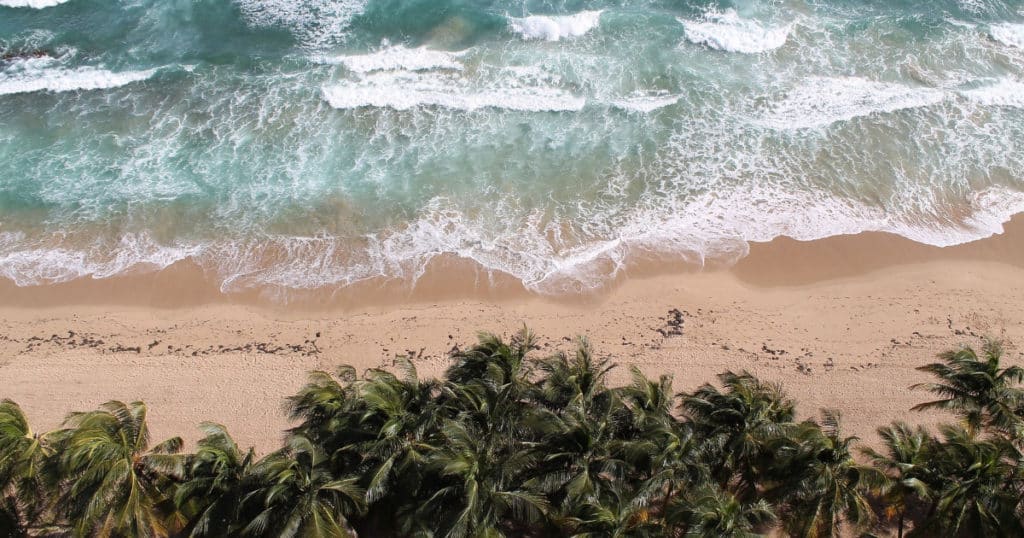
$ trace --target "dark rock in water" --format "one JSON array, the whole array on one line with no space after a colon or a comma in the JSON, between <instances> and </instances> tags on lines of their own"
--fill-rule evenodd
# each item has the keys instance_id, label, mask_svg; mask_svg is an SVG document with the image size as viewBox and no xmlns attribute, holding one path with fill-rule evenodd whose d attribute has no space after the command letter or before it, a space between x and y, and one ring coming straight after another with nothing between
<instances>
[{"instance_id":1,"label":"dark rock in water","mask_svg":"<svg viewBox=\"0 0 1024 538\"><path fill-rule=\"evenodd\" d=\"M41 49L25 51L4 51L0 56L0 61L8 62L23 59L30 59L46 57L50 56L49 52Z\"/></svg>"}]
</instances>

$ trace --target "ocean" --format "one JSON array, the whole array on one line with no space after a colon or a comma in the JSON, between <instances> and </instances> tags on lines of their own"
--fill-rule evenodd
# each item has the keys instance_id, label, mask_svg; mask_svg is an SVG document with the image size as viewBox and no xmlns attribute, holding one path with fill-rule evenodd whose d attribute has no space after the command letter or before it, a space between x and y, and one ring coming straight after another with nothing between
<instances>
[{"instance_id":1,"label":"ocean","mask_svg":"<svg viewBox=\"0 0 1024 538\"><path fill-rule=\"evenodd\" d=\"M941 247L997 234L1008 217L1024 210L1024 2L987 0L786 0L718 1L666 0L0 0L0 275L24 287L156 270L190 259L225 291L337 289L365 281L392 280L413 284L438 257L471 260L483 274L511 276L539 294L581 293L601 289L640 259L699 265L731 263L747 254L749 244L783 236L804 240L882 230Z\"/></svg>"}]
</instances>

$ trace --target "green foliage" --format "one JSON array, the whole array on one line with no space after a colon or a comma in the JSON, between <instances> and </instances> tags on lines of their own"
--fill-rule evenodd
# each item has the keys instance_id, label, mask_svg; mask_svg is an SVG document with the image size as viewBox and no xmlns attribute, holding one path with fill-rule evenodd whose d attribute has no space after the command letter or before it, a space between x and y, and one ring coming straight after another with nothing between
<instances>
[{"instance_id":1,"label":"green foliage","mask_svg":"<svg viewBox=\"0 0 1024 538\"><path fill-rule=\"evenodd\" d=\"M940 397L940 399L916 405L913 410L939 409L949 411L960 417L968 428L975 431L985 428L995 429L1020 438L1024 433L1024 391L1018 386L1024 378L1024 368L1016 367L1000 368L1002 349L999 343L991 341L984 346L982 357L969 347L943 353L939 357L942 362L929 364L918 369L939 378L936 382L917 384L911 388L923 388Z\"/></svg>"},{"instance_id":2,"label":"green foliage","mask_svg":"<svg viewBox=\"0 0 1024 538\"><path fill-rule=\"evenodd\" d=\"M95 411L69 414L64 429L40 435L31 430L24 412L11 401L0 402L0 535L57 534L97 537L353 537L357 536L436 537L753 537L777 529L794 536L821 537L854 532L876 532L891 524L899 536L1024 536L1021 369L1000 367L1000 347L989 343L980 357L968 348L942 354L939 362L922 368L937 380L922 386L941 398L915 408L951 410L962 423L940 427L940 437L900 422L879 429L881 449L861 448L862 459L854 458L855 437L843 436L838 411L823 410L820 420L797 421L796 405L779 386L744 372L726 372L691 393L674 393L669 375L653 380L634 368L630 385L609 388L606 377L613 366L581 339L574 353L535 358L535 337L525 329L509 340L482 333L475 345L451 355L452 365L441 380L422 380L411 359L397 358L392 369L369 369L360 378L351 367L310 374L309 382L284 404L293 423L282 448L258 460L252 449L242 450L221 424L205 423L194 454L178 454L183 444L177 437L150 448L144 403L108 402Z\"/></svg>"}]
</instances>

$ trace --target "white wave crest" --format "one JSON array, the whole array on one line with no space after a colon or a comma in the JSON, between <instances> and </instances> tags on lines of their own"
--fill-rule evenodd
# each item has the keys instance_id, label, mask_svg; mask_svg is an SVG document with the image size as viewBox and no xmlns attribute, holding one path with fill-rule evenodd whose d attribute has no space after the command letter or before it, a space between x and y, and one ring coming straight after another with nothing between
<instances>
[{"instance_id":1,"label":"white wave crest","mask_svg":"<svg viewBox=\"0 0 1024 538\"><path fill-rule=\"evenodd\" d=\"M677 95L636 95L614 100L611 103L614 107L631 112L649 113L655 110L676 104L680 97Z\"/></svg>"},{"instance_id":2,"label":"white wave crest","mask_svg":"<svg viewBox=\"0 0 1024 538\"><path fill-rule=\"evenodd\" d=\"M756 21L741 18L733 8L722 12L709 12L700 20L677 19L684 27L684 32L687 40L695 44L704 45L717 50L749 54L763 53L781 47L786 43L792 25L777 27L767 27Z\"/></svg>"},{"instance_id":3,"label":"white wave crest","mask_svg":"<svg viewBox=\"0 0 1024 538\"><path fill-rule=\"evenodd\" d=\"M164 269L176 262L198 254L201 248L194 246L166 246L158 244L148 233L130 233L113 242L100 241L85 248L73 248L62 245L50 245L43 242L27 241L21 233L3 231L0 235L0 276L11 280L19 286L37 285L64 282L84 277L107 278L124 274L133 271L148 271Z\"/></svg>"},{"instance_id":4,"label":"white wave crest","mask_svg":"<svg viewBox=\"0 0 1024 538\"><path fill-rule=\"evenodd\" d=\"M877 82L855 77L830 78L814 76L788 92L784 99L768 105L768 111L754 122L774 129L787 130L825 127L834 123L878 113L889 113L905 109L929 106L940 102L947 96L944 91L931 88L918 88L892 83Z\"/></svg>"},{"instance_id":5,"label":"white wave crest","mask_svg":"<svg viewBox=\"0 0 1024 538\"><path fill-rule=\"evenodd\" d=\"M1024 108L1024 82L1018 80L1008 79L1002 79L994 84L962 92L963 95L972 101L985 106L1002 106L1009 107Z\"/></svg>"},{"instance_id":6,"label":"white wave crest","mask_svg":"<svg viewBox=\"0 0 1024 538\"><path fill-rule=\"evenodd\" d=\"M376 73L355 81L348 81L326 86L322 89L325 100L335 109L350 109L366 107L387 108L398 110L407 110L418 107L430 106L470 111L488 108L533 112L552 111L576 111L582 109L586 100L558 88L533 85L510 84L473 87L464 80L439 73L424 75L402 71Z\"/></svg>"},{"instance_id":7,"label":"white wave crest","mask_svg":"<svg viewBox=\"0 0 1024 538\"><path fill-rule=\"evenodd\" d=\"M401 45L386 47L376 52L360 55L320 56L314 59L320 63L339 64L354 72L361 73L368 73L376 71L393 70L420 71L439 69L459 70L463 69L463 65L457 60L457 55L450 52L429 49L422 47L411 49Z\"/></svg>"},{"instance_id":8,"label":"white wave crest","mask_svg":"<svg viewBox=\"0 0 1024 538\"><path fill-rule=\"evenodd\" d=\"M96 67L81 67L70 69L56 65L55 60L51 58L33 58L14 62L11 66L0 72L0 95L4 95L45 91L58 92L105 89L113 88L148 79L156 73L156 69L137 71L114 72Z\"/></svg>"},{"instance_id":9,"label":"white wave crest","mask_svg":"<svg viewBox=\"0 0 1024 538\"><path fill-rule=\"evenodd\" d=\"M555 16L530 16L522 18L509 18L509 25L512 31L518 34L524 39L540 39L548 41L558 41L565 38L582 36L598 26L602 11L584 11L573 15Z\"/></svg>"},{"instance_id":10,"label":"white wave crest","mask_svg":"<svg viewBox=\"0 0 1024 538\"><path fill-rule=\"evenodd\" d=\"M14 8L21 8L26 7L34 9L40 9L57 6L70 0L0 0L0 6Z\"/></svg>"},{"instance_id":11,"label":"white wave crest","mask_svg":"<svg viewBox=\"0 0 1024 538\"><path fill-rule=\"evenodd\" d=\"M1005 45L1017 48L1024 49L1024 24L1004 23L992 25L990 28L990 34L993 39Z\"/></svg>"}]
</instances>

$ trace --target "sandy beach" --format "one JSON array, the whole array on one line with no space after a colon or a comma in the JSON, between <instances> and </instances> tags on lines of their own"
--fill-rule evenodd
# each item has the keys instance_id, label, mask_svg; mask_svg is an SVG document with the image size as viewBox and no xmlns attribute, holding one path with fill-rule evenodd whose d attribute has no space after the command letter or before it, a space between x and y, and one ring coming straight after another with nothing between
<instances>
[{"instance_id":1,"label":"sandy beach","mask_svg":"<svg viewBox=\"0 0 1024 538\"><path fill-rule=\"evenodd\" d=\"M302 385L308 371L347 363L361 369L390 366L395 355L411 355L424 376L443 372L449 351L473 342L477 329L508 335L526 324L540 336L541 354L570 349L576 336L587 334L598 353L620 364L612 376L614 383L626 383L629 366L637 366L649 375L672 374L677 390L690 390L722 371L745 369L782 384L799 403L799 415L807 418L826 406L842 410L847 431L873 444L875 427L897 418L930 423L946 417L910 413L908 409L928 396L907 387L926 378L913 368L931 361L937 352L962 344L979 345L986 335L1005 341L1007 364L1024 364L1024 218L1006 225L1006 233L973 243L940 250L886 234L864 234L807 242L782 239L752 246L749 255L732 268L696 271L664 266L645 267L599 295L571 299L531 296L515 289L480 291L480 283L445 286L428 278L411 295L381 291L378 305L370 292L346 306L276 305L247 295L224 296L187 269L173 268L162 273L32 288L0 284L0 395L20 402L39 430L58 427L67 411L89 409L110 399L147 401L154 440L178 434L191 441L200 437L195 425L204 420L222 421L241 443L264 453L276 448L288 424L281 410L283 399Z\"/></svg>"}]
</instances>

